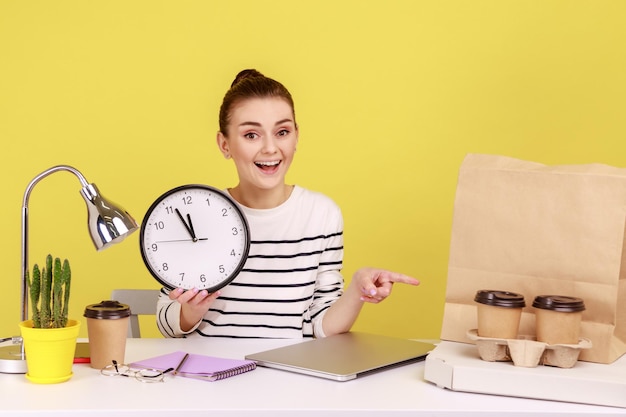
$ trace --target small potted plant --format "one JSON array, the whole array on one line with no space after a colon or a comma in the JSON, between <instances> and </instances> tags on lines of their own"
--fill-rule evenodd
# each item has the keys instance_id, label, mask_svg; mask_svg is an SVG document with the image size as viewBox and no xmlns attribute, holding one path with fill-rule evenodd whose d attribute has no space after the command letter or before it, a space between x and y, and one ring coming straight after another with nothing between
<instances>
[{"instance_id":1,"label":"small potted plant","mask_svg":"<svg viewBox=\"0 0 626 417\"><path fill-rule=\"evenodd\" d=\"M37 383L55 383L67 381L72 375L72 367L77 338L79 332L80 322L68 319L68 309L71 285L71 270L67 258L62 264L59 258L54 259L49 254L46 259L46 266L41 270L36 263L33 268L32 281L28 270L25 275L28 283L32 313L32 319L19 323L24 343L28 372L25 376L31 381Z\"/></svg>"}]
</instances>

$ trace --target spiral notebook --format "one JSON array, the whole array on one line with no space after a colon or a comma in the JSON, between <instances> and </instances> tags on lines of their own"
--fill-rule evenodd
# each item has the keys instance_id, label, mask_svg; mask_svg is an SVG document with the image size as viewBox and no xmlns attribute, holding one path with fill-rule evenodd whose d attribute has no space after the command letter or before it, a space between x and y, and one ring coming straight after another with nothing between
<instances>
[{"instance_id":1,"label":"spiral notebook","mask_svg":"<svg viewBox=\"0 0 626 417\"><path fill-rule=\"evenodd\" d=\"M188 353L181 351L171 353L151 358L132 363L130 367L147 368L156 369L162 371L169 369L177 369L176 375L208 381L216 381L256 369L256 362L249 360L244 360L230 359L197 354L189 354L183 363L184 356Z\"/></svg>"}]
</instances>

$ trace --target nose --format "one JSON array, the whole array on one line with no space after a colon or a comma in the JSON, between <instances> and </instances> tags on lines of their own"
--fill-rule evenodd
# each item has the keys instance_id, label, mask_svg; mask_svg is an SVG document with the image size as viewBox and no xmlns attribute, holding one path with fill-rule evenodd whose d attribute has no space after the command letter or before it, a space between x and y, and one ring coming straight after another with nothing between
<instances>
[{"instance_id":1,"label":"nose","mask_svg":"<svg viewBox=\"0 0 626 417\"><path fill-rule=\"evenodd\" d=\"M276 152L277 148L275 138L269 135L263 138L263 143L262 152L264 153L271 154Z\"/></svg>"}]
</instances>

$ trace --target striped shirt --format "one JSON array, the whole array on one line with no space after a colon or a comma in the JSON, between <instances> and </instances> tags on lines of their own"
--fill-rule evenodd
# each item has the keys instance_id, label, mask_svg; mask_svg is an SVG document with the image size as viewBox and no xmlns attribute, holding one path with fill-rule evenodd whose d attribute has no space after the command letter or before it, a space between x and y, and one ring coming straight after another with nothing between
<instances>
[{"instance_id":1,"label":"striped shirt","mask_svg":"<svg viewBox=\"0 0 626 417\"><path fill-rule=\"evenodd\" d=\"M180 328L180 304L168 298L166 289L162 289L157 308L157 324L162 334L167 337L189 337L194 336L244 338L301 338L324 337L321 322L327 308L342 295L344 281L341 274L343 254L343 221L340 209L331 199L321 194L296 186L288 200L276 208L259 210L241 207L249 223L251 238L250 253L242 271L229 285L221 289L221 293L200 322L186 335Z\"/></svg>"}]
</instances>

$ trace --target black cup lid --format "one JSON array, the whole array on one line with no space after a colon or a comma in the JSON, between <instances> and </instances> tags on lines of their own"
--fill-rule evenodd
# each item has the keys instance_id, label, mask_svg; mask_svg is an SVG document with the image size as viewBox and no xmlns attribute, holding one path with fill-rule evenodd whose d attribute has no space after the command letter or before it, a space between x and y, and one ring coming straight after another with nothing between
<instances>
[{"instance_id":1,"label":"black cup lid","mask_svg":"<svg viewBox=\"0 0 626 417\"><path fill-rule=\"evenodd\" d=\"M584 302L582 299L574 297L558 295L540 295L535 298L533 302L533 307L548 310L563 312L577 312L585 310Z\"/></svg>"},{"instance_id":2,"label":"black cup lid","mask_svg":"<svg viewBox=\"0 0 626 417\"><path fill-rule=\"evenodd\" d=\"M130 307L126 304L122 304L117 301L111 300L104 300L97 304L88 305L85 309L84 317L96 319L118 319L128 317L131 315Z\"/></svg>"},{"instance_id":3,"label":"black cup lid","mask_svg":"<svg viewBox=\"0 0 626 417\"><path fill-rule=\"evenodd\" d=\"M479 290L476 294L474 300L475 301L482 304L493 306L509 308L516 308L525 307L525 301L523 295L507 291L493 290Z\"/></svg>"}]
</instances>

